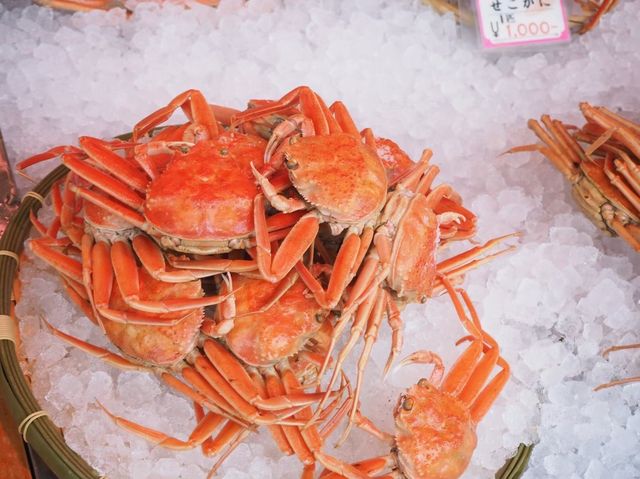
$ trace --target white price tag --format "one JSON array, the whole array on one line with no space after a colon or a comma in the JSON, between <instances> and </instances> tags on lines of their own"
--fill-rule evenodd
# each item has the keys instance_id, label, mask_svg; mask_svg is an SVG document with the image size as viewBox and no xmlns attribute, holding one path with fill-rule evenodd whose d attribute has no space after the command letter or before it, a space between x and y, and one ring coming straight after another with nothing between
<instances>
[{"instance_id":1,"label":"white price tag","mask_svg":"<svg viewBox=\"0 0 640 479\"><path fill-rule=\"evenodd\" d=\"M480 33L483 47L488 48L568 41L571 37L566 13L561 0L476 0Z\"/></svg>"}]
</instances>

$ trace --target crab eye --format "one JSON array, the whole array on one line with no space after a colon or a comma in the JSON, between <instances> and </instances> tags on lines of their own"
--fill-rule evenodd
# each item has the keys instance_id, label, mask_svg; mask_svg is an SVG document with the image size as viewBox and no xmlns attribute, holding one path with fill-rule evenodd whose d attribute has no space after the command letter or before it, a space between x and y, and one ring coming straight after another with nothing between
<instances>
[{"instance_id":1,"label":"crab eye","mask_svg":"<svg viewBox=\"0 0 640 479\"><path fill-rule=\"evenodd\" d=\"M315 319L318 323L322 323L324 318L323 319L323 315L319 313L318 312L315 316Z\"/></svg>"},{"instance_id":2,"label":"crab eye","mask_svg":"<svg viewBox=\"0 0 640 479\"><path fill-rule=\"evenodd\" d=\"M401 406L403 410L407 411L411 411L412 407L413 409L414 402L413 398L406 396L403 400Z\"/></svg>"},{"instance_id":3,"label":"crab eye","mask_svg":"<svg viewBox=\"0 0 640 479\"><path fill-rule=\"evenodd\" d=\"M297 169L299 165L298 162L292 160L286 159L285 161L285 165L289 170L293 170Z\"/></svg>"},{"instance_id":4,"label":"crab eye","mask_svg":"<svg viewBox=\"0 0 640 479\"><path fill-rule=\"evenodd\" d=\"M418 386L428 388L430 385L429 381L425 378L421 378L418 382Z\"/></svg>"}]
</instances>

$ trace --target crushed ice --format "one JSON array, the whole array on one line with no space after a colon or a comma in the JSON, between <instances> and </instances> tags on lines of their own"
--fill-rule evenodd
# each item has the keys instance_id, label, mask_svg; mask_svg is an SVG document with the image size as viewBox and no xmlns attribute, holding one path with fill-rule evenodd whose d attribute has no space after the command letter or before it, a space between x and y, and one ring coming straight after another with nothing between
<instances>
[{"instance_id":1,"label":"crushed ice","mask_svg":"<svg viewBox=\"0 0 640 479\"><path fill-rule=\"evenodd\" d=\"M452 183L479 218L479 240L520 229L525 235L517 252L470 274L466 284L488 331L495 335L513 369L513 378L479 428L479 445L465 478L490 478L521 442L538 442L525 478L639 478L640 384L594 393L591 388L610 379L640 374L640 353L619 352L604 360L598 353L614 343L637 342L640 257L621 241L605 237L579 212L561 175L539 155L498 156L510 147L535 141L525 122L545 112L569 122L581 122L576 105L584 100L636 113L640 111L640 30L637 26L638 0L622 1L594 32L563 47L487 58L457 38L453 19L440 17L416 1L278 1L274 0L224 1L218 10L198 5L131 3L134 13L128 20L122 10L69 15L15 1L0 6L0 124L12 158L19 159L58 144L74 142L79 135L107 136L126 131L135 121L187 88L200 88L211 102L242 108L248 98L276 98L298 84L309 84L328 100L341 99L348 105L358 125L395 140L416 159L423 148L431 147L443 181ZM69 444L110 478L202 477L212 463L197 451L174 454L116 428L95 404L97 399L118 414L184 439L195 422L188 402L143 373L122 373L61 344L46 332L38 319L45 311L52 324L102 346L106 340L62 297L56 276L36 261L23 265L24 297L19 309L34 392L59 426L63 427ZM458 353L452 343L463 334L446 297L406 309L405 353L424 348L436 349L450 365ZM301 470L295 458L282 458L264 431L250 437L228 460L220 472L223 478L295 478ZM391 407L401 388L417 378L421 371L398 371L384 386L380 378L389 342L389 331L383 330L366 374L362 410L390 431ZM384 452L384 448L358 430L337 454L348 461Z\"/></svg>"}]
</instances>

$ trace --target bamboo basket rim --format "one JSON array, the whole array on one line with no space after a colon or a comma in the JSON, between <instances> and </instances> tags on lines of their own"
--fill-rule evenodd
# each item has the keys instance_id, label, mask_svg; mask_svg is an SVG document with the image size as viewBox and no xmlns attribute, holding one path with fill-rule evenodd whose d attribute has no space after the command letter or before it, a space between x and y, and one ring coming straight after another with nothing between
<instances>
[{"instance_id":1,"label":"bamboo basket rim","mask_svg":"<svg viewBox=\"0 0 640 479\"><path fill-rule=\"evenodd\" d=\"M99 473L66 444L62 432L47 415L35 420L25 433L25 438L52 471L61 479L106 479L106 476ZM14 343L7 339L1 339L0 344L0 390L16 423L20 423L32 414L43 410L34 396L21 368ZM4 233L0 239L0 250L10 251L20 256L24 248L24 244L31 230L30 213L36 213L42 206L41 202L32 196L24 196L18 209L10 220ZM18 321L11 311L13 283L20 265L11 257L0 254L0 315L7 315ZM520 444L516 452L495 475L495 479L519 479L526 469L533 445ZM55 182L64 177L70 171L66 166L60 165L43 178L32 191L46 198ZM132 134L125 134L114 137L121 140L128 140Z\"/></svg>"}]
</instances>

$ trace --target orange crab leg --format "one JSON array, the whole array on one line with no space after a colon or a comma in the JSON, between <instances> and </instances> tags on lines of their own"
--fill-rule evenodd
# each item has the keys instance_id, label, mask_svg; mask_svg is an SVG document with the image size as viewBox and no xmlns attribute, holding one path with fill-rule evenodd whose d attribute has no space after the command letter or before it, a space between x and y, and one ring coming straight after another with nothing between
<instances>
[{"instance_id":1,"label":"orange crab leg","mask_svg":"<svg viewBox=\"0 0 640 479\"><path fill-rule=\"evenodd\" d=\"M60 146L54 147L42 153L30 157L16 164L16 169L20 174L25 169L36 164L50 159L57 158L65 154L71 155L72 154L81 157L85 156L83 151L77 147L69 145Z\"/></svg>"},{"instance_id":2,"label":"orange crab leg","mask_svg":"<svg viewBox=\"0 0 640 479\"><path fill-rule=\"evenodd\" d=\"M148 371L147 367L134 363L127 359L111 352L104 348L98 347L91 344L76 337L67 334L56 328L43 318L42 320L52 334L69 344L111 365L124 370L131 370Z\"/></svg>"},{"instance_id":3,"label":"orange crab leg","mask_svg":"<svg viewBox=\"0 0 640 479\"><path fill-rule=\"evenodd\" d=\"M351 134L357 137L360 137L360 133L353 120L344 103L340 101L335 101L329 108L330 112L336 120L338 124L343 132Z\"/></svg>"},{"instance_id":4,"label":"orange crab leg","mask_svg":"<svg viewBox=\"0 0 640 479\"><path fill-rule=\"evenodd\" d=\"M322 286L301 261L296 264L296 268L301 278L313 294L319 305L326 309L333 309L341 298L348 284L354 276L360 265L358 260L362 261L364 255L368 249L372 239L372 228L366 228L361 238L354 230L350 229L344 239L333 264L333 268L326 291L322 287Z\"/></svg>"},{"instance_id":5,"label":"orange crab leg","mask_svg":"<svg viewBox=\"0 0 640 479\"><path fill-rule=\"evenodd\" d=\"M62 155L62 163L80 177L94 185L98 188L132 208L138 211L142 210L144 202L144 198L133 190L130 186L80 159L71 155Z\"/></svg>"},{"instance_id":6,"label":"orange crab leg","mask_svg":"<svg viewBox=\"0 0 640 479\"><path fill-rule=\"evenodd\" d=\"M313 243L319 228L319 219L313 214L307 214L300 219L282 242L276 254L272 257L271 246L268 235L264 204L264 198L263 194L258 194L254 201L254 222L257 245L257 261L260 272L267 281L278 282L291 270Z\"/></svg>"},{"instance_id":7,"label":"orange crab leg","mask_svg":"<svg viewBox=\"0 0 640 479\"><path fill-rule=\"evenodd\" d=\"M395 460L392 455L386 455L364 460L353 464L356 469L370 477L373 475L381 473L382 471L395 465ZM320 475L320 479L342 479L346 477L338 473L326 470ZM388 475L389 476L375 476L379 479L396 477Z\"/></svg>"},{"instance_id":8,"label":"orange crab leg","mask_svg":"<svg viewBox=\"0 0 640 479\"><path fill-rule=\"evenodd\" d=\"M195 364L196 359L193 366L186 366L182 369L181 373L183 377L192 387L190 387L179 381L172 376L165 373L161 377L167 384L208 408L244 425L249 425L250 423L241 417L240 413L228 402L226 398L215 389L206 378L206 377L197 370ZM207 368L206 360L201 367ZM201 400L205 397L205 401Z\"/></svg>"},{"instance_id":9,"label":"orange crab leg","mask_svg":"<svg viewBox=\"0 0 640 479\"><path fill-rule=\"evenodd\" d=\"M122 241L117 241L110 247L111 260L116 280L123 298L128 305L138 310L153 313L159 313L179 311L219 304L233 294L232 292L224 296L218 295L207 296L200 298L187 298L167 299L160 301L144 300L140 299L140 285L135 257L128 242Z\"/></svg>"},{"instance_id":10,"label":"orange crab leg","mask_svg":"<svg viewBox=\"0 0 640 479\"><path fill-rule=\"evenodd\" d=\"M573 183L578 179L580 172L579 168L574 163L571 159L564 156L556 140L548 134L536 120L530 119L528 122L528 126L548 148L546 155L552 162L556 168L564 174L566 178Z\"/></svg>"},{"instance_id":11,"label":"orange crab leg","mask_svg":"<svg viewBox=\"0 0 640 479\"><path fill-rule=\"evenodd\" d=\"M215 454L217 447L218 447L214 438L210 436L205 439L201 444L201 449L203 454L208 457L213 454ZM198 403L194 401L193 406L196 419L199 426L200 422L210 413L205 413L203 407ZM221 416L213 414L213 416L219 419L218 425L223 422L224 418ZM191 438L195 433L195 429L190 437Z\"/></svg>"},{"instance_id":12,"label":"orange crab leg","mask_svg":"<svg viewBox=\"0 0 640 479\"><path fill-rule=\"evenodd\" d=\"M596 11L591 17L588 22L584 24L578 33L582 34L586 33L594 28L598 23L603 15L609 11L617 2L619 0L603 0Z\"/></svg>"},{"instance_id":13,"label":"orange crab leg","mask_svg":"<svg viewBox=\"0 0 640 479\"><path fill-rule=\"evenodd\" d=\"M609 156L606 156L604 164L604 172L609 179L611 184L618 189L623 196L630 202L637 211L640 211L640 195L638 192L633 190L621 176L613 172L614 167L613 162Z\"/></svg>"},{"instance_id":14,"label":"orange crab leg","mask_svg":"<svg viewBox=\"0 0 640 479\"><path fill-rule=\"evenodd\" d=\"M149 182L147 175L138 168L134 167L129 161L112 151L112 147L109 143L97 138L84 136L79 138L79 142L82 149L88 156L92 160L102 169L106 171L133 189L142 193L144 193Z\"/></svg>"},{"instance_id":15,"label":"orange crab leg","mask_svg":"<svg viewBox=\"0 0 640 479\"><path fill-rule=\"evenodd\" d=\"M295 453L288 441L282 425L271 425L267 427L276 444L285 455L291 455ZM266 384L265 379L256 369L252 368L248 371L259 390L262 397L269 398L269 391ZM275 396L279 396L282 394L278 394Z\"/></svg>"},{"instance_id":16,"label":"orange crab leg","mask_svg":"<svg viewBox=\"0 0 640 479\"><path fill-rule=\"evenodd\" d=\"M193 362L195 369L199 374L225 401L229 405L233 404L232 411L244 418L245 418L258 424L259 413L257 409L248 402L232 388L224 378L207 359L202 356L197 356ZM189 369L185 369L183 374ZM189 380L185 375L185 379Z\"/></svg>"},{"instance_id":17,"label":"orange crab leg","mask_svg":"<svg viewBox=\"0 0 640 479\"><path fill-rule=\"evenodd\" d=\"M383 373L384 377L386 377L399 352L401 351L403 343L403 323L399 306L393 298L387 293L387 321L391 330L392 335L390 352L385 365Z\"/></svg>"},{"instance_id":18,"label":"orange crab leg","mask_svg":"<svg viewBox=\"0 0 640 479\"><path fill-rule=\"evenodd\" d=\"M234 388L206 357L201 356L197 356L193 362L196 369L217 392L224 397L227 402L232 404L237 414L255 424L261 425L282 424L297 426L301 424L297 421L282 419L295 413L300 408L288 409L281 411L281 415L277 416L269 412L261 412L234 389Z\"/></svg>"},{"instance_id":19,"label":"orange crab leg","mask_svg":"<svg viewBox=\"0 0 640 479\"><path fill-rule=\"evenodd\" d=\"M435 386L440 386L442 382L445 370L443 362L439 355L431 351L425 350L420 350L409 355L400 362L400 366L403 366L413 364L424 364L433 365L433 369L429 378L427 381Z\"/></svg>"},{"instance_id":20,"label":"orange crab leg","mask_svg":"<svg viewBox=\"0 0 640 479\"><path fill-rule=\"evenodd\" d=\"M321 440L315 427L310 428L294 428L299 436L298 440L304 445L305 457L300 457L301 461L306 464L313 464L315 460L313 452L321 447ZM278 378L281 383L286 395L296 394L301 390L300 385L291 370L289 369L287 361L285 361L277 367L278 374ZM311 416L310 408L305 408L293 417L297 419L306 420ZM306 451L309 451L309 455L306 457Z\"/></svg>"},{"instance_id":21,"label":"orange crab leg","mask_svg":"<svg viewBox=\"0 0 640 479\"><path fill-rule=\"evenodd\" d=\"M176 109L181 108L195 127L204 130L203 132L196 132L196 136L204 134L206 138L212 138L218 135L218 127L217 122L212 110L199 90L187 90L174 98L167 106L163 107L152 113L136 124L133 129L133 141L136 142L149 131L163 122L169 119Z\"/></svg>"},{"instance_id":22,"label":"orange crab leg","mask_svg":"<svg viewBox=\"0 0 640 479\"><path fill-rule=\"evenodd\" d=\"M640 252L640 227L632 224L624 224L620 221L614 217L609 224L614 231L622 238L629 243L630 246L636 251Z\"/></svg>"},{"instance_id":23,"label":"orange crab leg","mask_svg":"<svg viewBox=\"0 0 640 479\"><path fill-rule=\"evenodd\" d=\"M480 422L502 390L506 384L510 376L510 365L500 357L497 362L497 363L502 369L480 393L472 404L470 411L472 420L477 423Z\"/></svg>"},{"instance_id":24,"label":"orange crab leg","mask_svg":"<svg viewBox=\"0 0 640 479\"><path fill-rule=\"evenodd\" d=\"M203 347L205 353L211 362L229 384L248 402L254 406L267 411L275 411L302 406L306 406L315 402L321 398L324 393L299 393L287 394L286 396L263 398L247 371L229 351L221 344L217 341L211 340L205 340Z\"/></svg>"},{"instance_id":25,"label":"orange crab leg","mask_svg":"<svg viewBox=\"0 0 640 479\"><path fill-rule=\"evenodd\" d=\"M38 239L33 239L29 242L29 246L33 253L62 274L72 279L77 282L82 283L82 265L81 263L58 251L48 244L47 238L42 238Z\"/></svg>"},{"instance_id":26,"label":"orange crab leg","mask_svg":"<svg viewBox=\"0 0 640 479\"><path fill-rule=\"evenodd\" d=\"M314 460L313 456L302 436L299 428L291 426L282 426L282 430L288 443L292 450L304 464L312 464ZM278 374L274 368L268 368L264 370L265 378L265 384L268 394L273 397L284 396L287 392Z\"/></svg>"},{"instance_id":27,"label":"orange crab leg","mask_svg":"<svg viewBox=\"0 0 640 479\"><path fill-rule=\"evenodd\" d=\"M73 286L71 285L76 283L61 275L62 284L67 294L72 301L94 324L98 325L98 321L90 304L87 299L84 298L82 293L77 290L75 285Z\"/></svg>"},{"instance_id":28,"label":"orange crab leg","mask_svg":"<svg viewBox=\"0 0 640 479\"><path fill-rule=\"evenodd\" d=\"M378 297L383 294L383 290L379 288L375 293L368 296L357 309L356 316L351 328L350 335L347 342L339 354L335 364L333 372L327 387L326 391L331 391L340 372L343 364L346 358L358 340L365 329L366 322L370 316L375 304L378 302ZM336 326L331 338L331 343L327 352L327 358L331 355L336 339L341 332L347 320L347 315L343 314ZM310 422L311 423L315 421L329 398L329 395L325 392L324 396L320 402Z\"/></svg>"},{"instance_id":29,"label":"orange crab leg","mask_svg":"<svg viewBox=\"0 0 640 479\"><path fill-rule=\"evenodd\" d=\"M209 412L199 422L189 437L189 439L185 441L172 437L154 429L142 426L139 424L112 413L98 401L99 405L103 410L118 426L143 438L157 445L168 449L177 450L187 450L198 446L205 442L224 420L224 418L214 413ZM211 454L215 454L221 450L224 446L232 440L239 429L245 429L241 426L232 422L227 422L213 441L208 452Z\"/></svg>"},{"instance_id":30,"label":"orange crab leg","mask_svg":"<svg viewBox=\"0 0 640 479\"><path fill-rule=\"evenodd\" d=\"M133 250L144 267L151 275L155 279L165 282L184 282L197 280L210 275L210 272L186 269L173 270L167 269L167 267L163 253L154 241L145 235L138 234L132 240L132 244ZM125 254L133 254L129 251L124 251Z\"/></svg>"},{"instance_id":31,"label":"orange crab leg","mask_svg":"<svg viewBox=\"0 0 640 479\"><path fill-rule=\"evenodd\" d=\"M626 153L620 152L620 158L614 160L614 164L617 171L622 174L637 194L640 194L640 170Z\"/></svg>"},{"instance_id":32,"label":"orange crab leg","mask_svg":"<svg viewBox=\"0 0 640 479\"><path fill-rule=\"evenodd\" d=\"M364 333L364 345L359 359L357 365L357 373L356 384L353 396L353 404L349 416L349 420L348 424L337 443L339 447L347 438L354 423L357 411L359 398L364 375L364 371L370 355L373 345L377 338L381 322L384 315L386 303L390 300L386 291L381 288L379 293L377 294L376 299L369 317L366 329Z\"/></svg>"},{"instance_id":33,"label":"orange crab leg","mask_svg":"<svg viewBox=\"0 0 640 479\"><path fill-rule=\"evenodd\" d=\"M309 456L301 457L301 461L308 466L305 470L307 474L312 473L314 469L312 466L318 459L324 466L333 470L337 469L346 471L349 478L358 479L363 479L368 477L350 465L321 452L322 440L320 434L314 426L301 429L295 428L291 431L297 434L297 440L302 440L299 444L301 450L306 456L306 451L309 451ZM284 361L278 365L278 369L279 375L275 375L288 395L300 390L301 386L294 374L289 367L288 362ZM296 419L301 419L305 421L313 419L309 408L305 408L296 415ZM313 473L311 475L307 477L313 477Z\"/></svg>"},{"instance_id":34,"label":"orange crab leg","mask_svg":"<svg viewBox=\"0 0 640 479\"><path fill-rule=\"evenodd\" d=\"M170 265L181 271L184 270L199 277L208 277L216 274L228 272L231 273L248 273L258 270L257 262L253 260L234 260L225 258L191 259L176 259L170 258ZM172 274L177 272L171 271Z\"/></svg>"}]
</instances>

